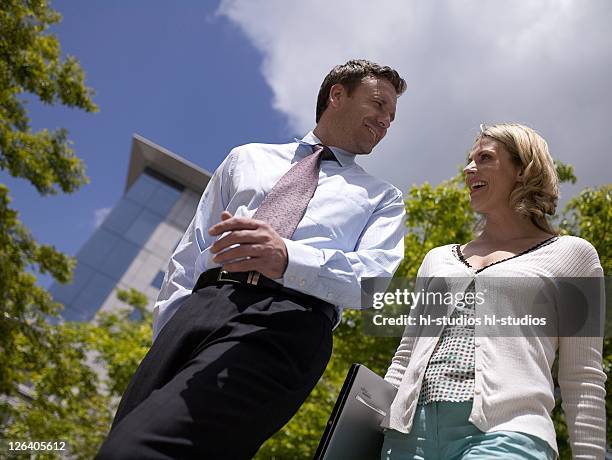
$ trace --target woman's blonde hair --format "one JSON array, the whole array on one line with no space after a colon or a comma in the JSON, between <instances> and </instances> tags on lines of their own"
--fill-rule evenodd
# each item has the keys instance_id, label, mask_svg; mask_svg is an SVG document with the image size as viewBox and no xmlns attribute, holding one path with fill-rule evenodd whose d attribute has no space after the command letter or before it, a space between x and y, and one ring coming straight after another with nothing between
<instances>
[{"instance_id":1,"label":"woman's blonde hair","mask_svg":"<svg viewBox=\"0 0 612 460\"><path fill-rule=\"evenodd\" d=\"M540 229L551 234L559 234L558 230L554 229L546 217L555 214L559 193L559 182L554 162L549 152L547 143L541 136L532 129L524 125L512 123L505 123L489 126L481 125L479 134L475 140L475 144L483 137L488 137L501 143L509 153L512 160L521 170L523 174L523 181L517 185L510 195L510 205L519 213L527 217Z\"/></svg>"}]
</instances>

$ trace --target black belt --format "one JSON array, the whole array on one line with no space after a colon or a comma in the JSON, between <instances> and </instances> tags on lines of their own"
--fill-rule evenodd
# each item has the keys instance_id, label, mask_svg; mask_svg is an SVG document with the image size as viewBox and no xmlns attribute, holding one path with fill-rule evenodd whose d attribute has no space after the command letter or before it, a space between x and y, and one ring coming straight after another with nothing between
<instances>
[{"instance_id":1,"label":"black belt","mask_svg":"<svg viewBox=\"0 0 612 460\"><path fill-rule=\"evenodd\" d=\"M301 298L309 304L315 303L315 308L326 316L334 326L336 319L336 310L334 305L321 299L315 297L286 287L255 271L245 272L229 272L220 268L215 268L203 272L199 277L194 287L192 293L207 286L225 284L237 284L257 286L270 289L284 293L295 298Z\"/></svg>"}]
</instances>

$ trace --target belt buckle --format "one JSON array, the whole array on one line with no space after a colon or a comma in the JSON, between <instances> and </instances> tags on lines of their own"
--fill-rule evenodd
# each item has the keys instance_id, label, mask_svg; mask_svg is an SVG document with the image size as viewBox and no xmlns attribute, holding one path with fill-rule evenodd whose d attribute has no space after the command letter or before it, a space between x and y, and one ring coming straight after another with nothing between
<instances>
[{"instance_id":1,"label":"belt buckle","mask_svg":"<svg viewBox=\"0 0 612 460\"><path fill-rule=\"evenodd\" d=\"M225 276L230 274L229 273L229 272L225 270L220 270L220 271L217 277L217 281L220 282L230 282L240 284L240 281L227 277Z\"/></svg>"},{"instance_id":2,"label":"belt buckle","mask_svg":"<svg viewBox=\"0 0 612 460\"><path fill-rule=\"evenodd\" d=\"M260 273L256 271L250 271L247 278L247 283L256 286L258 283L260 275Z\"/></svg>"},{"instance_id":3,"label":"belt buckle","mask_svg":"<svg viewBox=\"0 0 612 460\"><path fill-rule=\"evenodd\" d=\"M221 269L217 277L217 282L229 282L233 283L242 284L242 281L237 280L230 277L229 278L230 272ZM256 271L249 271L246 283L257 286L260 277L260 273Z\"/></svg>"}]
</instances>

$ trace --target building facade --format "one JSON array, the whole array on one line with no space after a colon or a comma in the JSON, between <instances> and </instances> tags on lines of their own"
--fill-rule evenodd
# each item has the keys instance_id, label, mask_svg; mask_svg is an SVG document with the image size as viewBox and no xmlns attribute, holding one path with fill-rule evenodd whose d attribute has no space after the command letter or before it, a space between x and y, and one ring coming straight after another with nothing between
<instances>
[{"instance_id":1,"label":"building facade","mask_svg":"<svg viewBox=\"0 0 612 460\"><path fill-rule=\"evenodd\" d=\"M168 261L193 216L201 195L211 177L210 173L135 133L133 137L130 161L124 195L76 255L77 263L72 283L66 285L54 284L50 291L54 298L65 306L62 316L69 321L90 321L98 311L108 311L118 307L121 303L116 297L116 288L134 288L143 293L149 298L149 307L152 308L163 280Z\"/></svg>"}]
</instances>

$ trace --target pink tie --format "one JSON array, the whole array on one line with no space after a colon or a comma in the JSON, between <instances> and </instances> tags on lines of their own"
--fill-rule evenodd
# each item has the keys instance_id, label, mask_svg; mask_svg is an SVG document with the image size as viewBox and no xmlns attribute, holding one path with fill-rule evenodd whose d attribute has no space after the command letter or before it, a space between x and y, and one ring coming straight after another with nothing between
<instances>
[{"instance_id":1,"label":"pink tie","mask_svg":"<svg viewBox=\"0 0 612 460\"><path fill-rule=\"evenodd\" d=\"M322 156L326 159L330 156L334 158L333 153L325 146L318 144L313 147L314 152L298 162L286 173L282 176L265 198L253 216L254 219L262 220L270 224L281 237L290 239L302 218L317 186Z\"/></svg>"}]
</instances>

